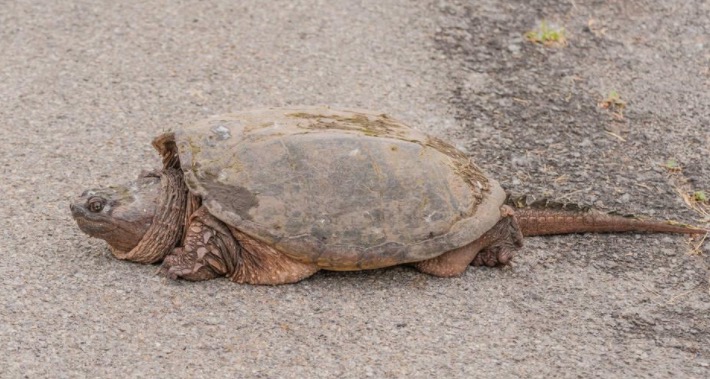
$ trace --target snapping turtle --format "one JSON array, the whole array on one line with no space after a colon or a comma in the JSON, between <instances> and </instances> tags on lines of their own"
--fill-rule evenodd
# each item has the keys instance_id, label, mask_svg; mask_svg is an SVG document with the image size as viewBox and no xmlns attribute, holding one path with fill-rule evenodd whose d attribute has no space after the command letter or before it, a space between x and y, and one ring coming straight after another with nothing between
<instances>
[{"instance_id":1,"label":"snapping turtle","mask_svg":"<svg viewBox=\"0 0 710 379\"><path fill-rule=\"evenodd\" d=\"M107 241L117 258L145 263L162 262L161 272L171 278L204 280L224 275L238 283L277 284L297 282L321 270L357 270L409 264L428 274L447 277L461 274L469 264L491 266L509 263L524 236L567 233L641 231L687 233L702 233L706 231L657 221L647 221L576 209L571 211L548 206L516 209L517 202L509 201L499 183L485 174L466 155L445 142L414 130L383 114L318 107L304 107L249 111L212 117L183 130L158 136L152 143L163 158L163 170L141 174L137 180L126 185L86 191L70 205L72 213L82 231Z\"/></svg>"}]
</instances>

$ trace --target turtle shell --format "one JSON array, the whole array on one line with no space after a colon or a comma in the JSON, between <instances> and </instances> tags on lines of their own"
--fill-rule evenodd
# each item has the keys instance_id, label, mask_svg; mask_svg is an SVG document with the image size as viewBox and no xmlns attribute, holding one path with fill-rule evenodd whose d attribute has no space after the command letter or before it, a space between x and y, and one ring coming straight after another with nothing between
<instances>
[{"instance_id":1,"label":"turtle shell","mask_svg":"<svg viewBox=\"0 0 710 379\"><path fill-rule=\"evenodd\" d=\"M204 204L214 216L240 231L273 247L295 259L332 270L359 270L426 260L474 241L498 221L505 194L496 181L487 177L467 156L447 143L412 129L385 115L366 111L338 110L326 107L260 109L216 116L176 132L174 137L186 183L192 192L201 196Z\"/></svg>"}]
</instances>

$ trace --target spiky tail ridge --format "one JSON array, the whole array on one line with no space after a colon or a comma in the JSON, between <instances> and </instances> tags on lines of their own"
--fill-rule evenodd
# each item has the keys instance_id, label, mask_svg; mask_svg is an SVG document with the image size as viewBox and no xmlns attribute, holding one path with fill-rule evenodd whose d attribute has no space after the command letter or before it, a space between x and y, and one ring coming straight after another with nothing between
<instances>
[{"instance_id":1,"label":"spiky tail ridge","mask_svg":"<svg viewBox=\"0 0 710 379\"><path fill-rule=\"evenodd\" d=\"M523 236L533 236L559 234L586 233L612 233L631 232L701 234L710 233L710 230L698 228L669 221L647 220L636 217L611 213L605 213L577 205L556 203L544 200L529 204L520 199L508 199L507 203L515 208L515 214Z\"/></svg>"}]
</instances>

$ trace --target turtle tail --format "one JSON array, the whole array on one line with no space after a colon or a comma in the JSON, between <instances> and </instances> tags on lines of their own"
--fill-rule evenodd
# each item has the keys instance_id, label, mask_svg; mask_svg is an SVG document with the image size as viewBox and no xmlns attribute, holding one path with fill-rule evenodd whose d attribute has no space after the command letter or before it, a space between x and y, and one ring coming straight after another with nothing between
<instances>
[{"instance_id":1,"label":"turtle tail","mask_svg":"<svg viewBox=\"0 0 710 379\"><path fill-rule=\"evenodd\" d=\"M525 198L507 198L506 203L515 208L515 214L523 235L528 236L581 233L612 233L631 232L701 234L710 233L710 230L703 229L671 221L650 220L642 219L633 215L624 215L612 212L608 213L594 210L590 207L573 204L567 204L544 200L536 201L529 204Z\"/></svg>"}]
</instances>

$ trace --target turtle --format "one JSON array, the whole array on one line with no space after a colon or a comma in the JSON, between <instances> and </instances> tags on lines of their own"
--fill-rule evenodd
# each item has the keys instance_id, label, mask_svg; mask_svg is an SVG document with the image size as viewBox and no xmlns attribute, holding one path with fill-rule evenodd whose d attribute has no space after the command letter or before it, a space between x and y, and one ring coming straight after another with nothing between
<instances>
[{"instance_id":1,"label":"turtle","mask_svg":"<svg viewBox=\"0 0 710 379\"><path fill-rule=\"evenodd\" d=\"M510 263L526 236L592 232L657 232L701 234L708 230L661 221L640 219L551 203L526 204L523 200L511 198L494 178L484 172L470 157L447 142L410 127L384 113L316 106L249 110L210 117L186 128L158 135L152 143L162 158L162 169L145 172L128 184L87 190L71 202L70 210L80 229L90 236L106 240L115 258L147 264L163 262L158 272L170 278L197 281L225 276L237 283L273 285L299 282L321 270L344 271L375 269L398 265L410 265L424 273L440 277L459 277L470 265L502 266Z\"/></svg>"}]
</instances>

